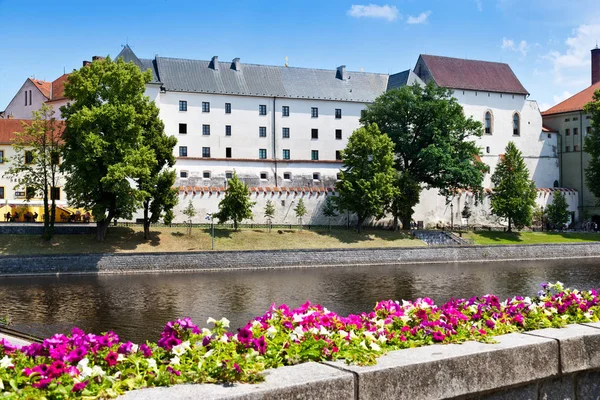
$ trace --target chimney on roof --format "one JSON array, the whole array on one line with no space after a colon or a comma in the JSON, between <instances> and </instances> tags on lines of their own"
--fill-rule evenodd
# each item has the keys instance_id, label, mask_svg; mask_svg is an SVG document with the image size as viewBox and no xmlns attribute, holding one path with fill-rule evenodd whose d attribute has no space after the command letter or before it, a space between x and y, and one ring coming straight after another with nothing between
<instances>
[{"instance_id":1,"label":"chimney on roof","mask_svg":"<svg viewBox=\"0 0 600 400\"><path fill-rule=\"evenodd\" d=\"M597 83L600 82L600 49L597 44L595 48L591 50L591 69L592 81L592 85Z\"/></svg>"},{"instance_id":2,"label":"chimney on roof","mask_svg":"<svg viewBox=\"0 0 600 400\"><path fill-rule=\"evenodd\" d=\"M106 57L98 56L93 56L92 59L92 61L102 60Z\"/></svg>"},{"instance_id":3,"label":"chimney on roof","mask_svg":"<svg viewBox=\"0 0 600 400\"><path fill-rule=\"evenodd\" d=\"M209 68L214 69L212 70L218 71L219 69L219 67L218 56L213 56L209 65Z\"/></svg>"},{"instance_id":4,"label":"chimney on roof","mask_svg":"<svg viewBox=\"0 0 600 400\"><path fill-rule=\"evenodd\" d=\"M231 69L232 69L236 71L240 71L241 69L241 67L240 58L235 58L232 60Z\"/></svg>"},{"instance_id":5,"label":"chimney on roof","mask_svg":"<svg viewBox=\"0 0 600 400\"><path fill-rule=\"evenodd\" d=\"M85 61L84 59L83 64L84 68L85 67L91 64L91 62L89 61Z\"/></svg>"},{"instance_id":6,"label":"chimney on roof","mask_svg":"<svg viewBox=\"0 0 600 400\"><path fill-rule=\"evenodd\" d=\"M342 66L337 67L337 71L336 76L337 79L345 80L349 79L348 78L345 65L340 65Z\"/></svg>"}]
</instances>

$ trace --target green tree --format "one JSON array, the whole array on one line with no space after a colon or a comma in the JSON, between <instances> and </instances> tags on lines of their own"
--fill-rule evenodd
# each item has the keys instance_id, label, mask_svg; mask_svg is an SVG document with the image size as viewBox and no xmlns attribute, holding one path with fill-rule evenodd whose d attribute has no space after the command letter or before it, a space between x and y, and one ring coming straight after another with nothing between
<instances>
[{"instance_id":1,"label":"green tree","mask_svg":"<svg viewBox=\"0 0 600 400\"><path fill-rule=\"evenodd\" d=\"M185 209L182 210L182 214L188 218L188 235L191 235L192 229L192 220L193 218L196 214L196 210L193 205L192 200L189 200L188 204Z\"/></svg>"},{"instance_id":2,"label":"green tree","mask_svg":"<svg viewBox=\"0 0 600 400\"><path fill-rule=\"evenodd\" d=\"M307 212L303 199L304 198L300 198L295 208L294 209L296 216L300 223L301 228L302 230L303 222L303 218L307 213Z\"/></svg>"},{"instance_id":3,"label":"green tree","mask_svg":"<svg viewBox=\"0 0 600 400\"><path fill-rule=\"evenodd\" d=\"M535 185L533 181L529 179L529 172L525 164L522 154L517 148L513 142L509 142L506 148L504 156L500 160L493 175L492 174L491 180L494 185L493 192L491 196L491 205L492 213L500 217L508 219L508 232L512 232L512 228L513 224L518 227L527 226L531 224L536 195Z\"/></svg>"},{"instance_id":4,"label":"green tree","mask_svg":"<svg viewBox=\"0 0 600 400\"><path fill-rule=\"evenodd\" d=\"M472 215L472 212L469 203L465 201L465 204L463 209L461 213L463 218L465 218L467 221L467 230L468 228L468 221Z\"/></svg>"},{"instance_id":5,"label":"green tree","mask_svg":"<svg viewBox=\"0 0 600 400\"><path fill-rule=\"evenodd\" d=\"M387 91L369 105L360 121L365 125L376 123L381 131L387 134L395 145L395 166L400 176L396 183L398 188L397 195L403 196L403 200L395 201L391 210L394 216L400 216L404 230L408 228L412 219L413 209L419 200L418 196L422 188L436 188L440 190L440 194L447 197L453 195L456 189L470 189L479 195L482 191L482 181L487 168L479 159L480 149L474 141L467 139L481 136L483 131L481 123L465 116L462 107L452 95L451 90L430 84L424 87L417 84Z\"/></svg>"},{"instance_id":6,"label":"green tree","mask_svg":"<svg viewBox=\"0 0 600 400\"><path fill-rule=\"evenodd\" d=\"M537 227L538 225L543 231L544 223L544 218L546 215L547 210L544 210L544 208L536 205L533 210L532 217L532 225Z\"/></svg>"},{"instance_id":7,"label":"green tree","mask_svg":"<svg viewBox=\"0 0 600 400\"><path fill-rule=\"evenodd\" d=\"M53 237L56 205L55 190L59 190L59 164L62 153L61 137L62 133L62 124L55 119L53 108L43 103L41 110L33 112L33 119L31 123L21 122L23 130L15 133L12 142L12 147L15 152L14 156L10 158L10 165L4 176L16 182L15 189L25 189L28 202L34 195L43 197L44 221L43 239L49 240Z\"/></svg>"},{"instance_id":8,"label":"green tree","mask_svg":"<svg viewBox=\"0 0 600 400\"><path fill-rule=\"evenodd\" d=\"M252 208L255 204L255 202L250 201L248 185L239 180L235 171L234 170L232 178L228 182L228 187L225 195L219 204L219 211L214 215L219 219L218 224L223 224L229 220L233 221L235 231L238 231L238 223L244 220L253 218Z\"/></svg>"},{"instance_id":9,"label":"green tree","mask_svg":"<svg viewBox=\"0 0 600 400\"><path fill-rule=\"evenodd\" d=\"M596 91L593 96L593 100L585 106L584 110L591 118L591 132L585 136L584 143L584 151L588 153L590 157L589 163L585 170L585 178L587 186L597 199L597 205L600 205L600 91Z\"/></svg>"},{"instance_id":10,"label":"green tree","mask_svg":"<svg viewBox=\"0 0 600 400\"><path fill-rule=\"evenodd\" d=\"M271 231L271 227L272 221L275 215L275 208L273 202L269 199L266 203L264 211L264 216L268 221L268 226L269 232Z\"/></svg>"},{"instance_id":11,"label":"green tree","mask_svg":"<svg viewBox=\"0 0 600 400\"><path fill-rule=\"evenodd\" d=\"M552 203L547 206L547 216L550 223L556 228L562 230L565 224L569 223L570 217L570 213L568 209L568 206L565 195L559 191L554 191L553 195L553 199Z\"/></svg>"},{"instance_id":12,"label":"green tree","mask_svg":"<svg viewBox=\"0 0 600 400\"><path fill-rule=\"evenodd\" d=\"M150 194L137 186L135 182L148 182L158 164L153 145L145 140L148 134L147 129L157 129L157 119L156 106L144 94L146 84L153 78L150 71L142 72L132 63L126 63L121 59L114 62L108 57L71 73L65 86L65 94L71 101L60 109L66 125L64 133L64 160L60 169L67 175L65 189L73 206L90 209L97 223L97 240L104 240L110 221L117 218L129 219Z\"/></svg>"},{"instance_id":13,"label":"green tree","mask_svg":"<svg viewBox=\"0 0 600 400\"><path fill-rule=\"evenodd\" d=\"M323 206L322 211L324 216L328 218L329 226L329 231L331 231L331 219L337 216L338 215L336 205L332 197L328 196L323 204Z\"/></svg>"},{"instance_id":14,"label":"green tree","mask_svg":"<svg viewBox=\"0 0 600 400\"><path fill-rule=\"evenodd\" d=\"M335 200L338 208L351 211L357 215L357 223L356 228L359 233L363 224L366 219L372 217L378 219L384 216L390 202L395 196L397 191L393 184L396 178L396 172L393 166L394 161L393 144L389 137L381 133L376 123L355 130L349 138L347 146L342 153L344 164L341 173L341 178L337 188L339 195Z\"/></svg>"}]
</instances>

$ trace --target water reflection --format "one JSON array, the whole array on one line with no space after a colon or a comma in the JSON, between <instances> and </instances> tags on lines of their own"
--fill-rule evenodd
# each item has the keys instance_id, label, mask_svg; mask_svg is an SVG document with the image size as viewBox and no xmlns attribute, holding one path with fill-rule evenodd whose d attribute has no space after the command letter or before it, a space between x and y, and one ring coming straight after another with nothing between
<instances>
[{"instance_id":1,"label":"water reflection","mask_svg":"<svg viewBox=\"0 0 600 400\"><path fill-rule=\"evenodd\" d=\"M156 340L165 322L176 317L190 316L202 326L210 315L216 318L227 316L232 322L232 326L240 326L254 316L261 314L273 303L286 303L294 307L310 299L342 314L355 313L372 309L376 301L384 299L412 299L426 296L443 303L452 297L467 297L494 292L502 298L519 294L534 295L542 282L559 280L570 286L586 289L600 286L600 260L593 259L574 260L386 266L382 267L365 266L336 268L196 273L190 274L108 276L67 276L32 278L0 278L0 315L8 315L16 328L42 336L47 336L58 331L66 332L75 325L92 332L115 330L123 338L139 342L148 339Z\"/></svg>"}]
</instances>

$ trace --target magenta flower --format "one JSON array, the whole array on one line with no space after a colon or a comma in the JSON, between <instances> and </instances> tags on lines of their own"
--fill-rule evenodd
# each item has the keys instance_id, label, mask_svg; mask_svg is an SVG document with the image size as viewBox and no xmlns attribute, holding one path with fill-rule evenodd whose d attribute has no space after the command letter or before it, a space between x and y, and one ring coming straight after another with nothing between
<instances>
[{"instance_id":1,"label":"magenta flower","mask_svg":"<svg viewBox=\"0 0 600 400\"><path fill-rule=\"evenodd\" d=\"M434 341L437 342L441 342L445 339L445 335L442 333L438 331L434 331L432 336Z\"/></svg>"},{"instance_id":2,"label":"magenta flower","mask_svg":"<svg viewBox=\"0 0 600 400\"><path fill-rule=\"evenodd\" d=\"M89 383L89 381L83 381L85 382L80 382L73 385L72 392L79 392L83 390Z\"/></svg>"},{"instance_id":3,"label":"magenta flower","mask_svg":"<svg viewBox=\"0 0 600 400\"><path fill-rule=\"evenodd\" d=\"M143 344L139 346L139 349L146 358L150 358L152 355L152 351L150 347L146 344Z\"/></svg>"},{"instance_id":4,"label":"magenta flower","mask_svg":"<svg viewBox=\"0 0 600 400\"><path fill-rule=\"evenodd\" d=\"M104 359L107 363L109 367L111 367L117 364L118 354L112 351L110 351L106 357Z\"/></svg>"},{"instance_id":5,"label":"magenta flower","mask_svg":"<svg viewBox=\"0 0 600 400\"><path fill-rule=\"evenodd\" d=\"M253 341L253 345L256 351L257 350L261 355L264 354L266 351L266 342L264 336L262 336L258 339L254 339Z\"/></svg>"},{"instance_id":6,"label":"magenta flower","mask_svg":"<svg viewBox=\"0 0 600 400\"><path fill-rule=\"evenodd\" d=\"M178 370L173 369L171 366L169 366L165 369L171 373L177 376L180 376L181 372Z\"/></svg>"}]
</instances>

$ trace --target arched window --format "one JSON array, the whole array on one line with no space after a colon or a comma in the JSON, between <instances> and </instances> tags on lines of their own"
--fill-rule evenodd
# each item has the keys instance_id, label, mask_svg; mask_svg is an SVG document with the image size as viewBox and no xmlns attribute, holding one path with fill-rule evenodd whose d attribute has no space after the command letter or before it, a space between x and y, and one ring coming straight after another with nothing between
<instances>
[{"instance_id":1,"label":"arched window","mask_svg":"<svg viewBox=\"0 0 600 400\"><path fill-rule=\"evenodd\" d=\"M520 117L518 113L515 113L513 116L513 135L518 136L520 136Z\"/></svg>"},{"instance_id":2,"label":"arched window","mask_svg":"<svg viewBox=\"0 0 600 400\"><path fill-rule=\"evenodd\" d=\"M485 133L488 134L492 134L492 113L489 111L488 110L485 114Z\"/></svg>"}]
</instances>

